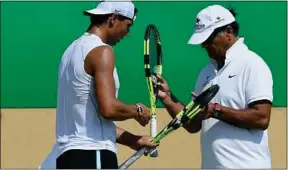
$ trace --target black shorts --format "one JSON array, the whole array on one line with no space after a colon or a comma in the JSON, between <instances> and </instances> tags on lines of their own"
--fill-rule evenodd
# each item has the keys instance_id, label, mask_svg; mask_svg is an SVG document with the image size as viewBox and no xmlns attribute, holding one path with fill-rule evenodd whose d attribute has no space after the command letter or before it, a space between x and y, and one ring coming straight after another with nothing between
<instances>
[{"instance_id":1,"label":"black shorts","mask_svg":"<svg viewBox=\"0 0 288 170\"><path fill-rule=\"evenodd\" d=\"M58 157L56 161L56 169L118 169L118 163L117 156L114 152L107 150L80 150L77 149L73 150L69 150L65 152Z\"/></svg>"}]
</instances>

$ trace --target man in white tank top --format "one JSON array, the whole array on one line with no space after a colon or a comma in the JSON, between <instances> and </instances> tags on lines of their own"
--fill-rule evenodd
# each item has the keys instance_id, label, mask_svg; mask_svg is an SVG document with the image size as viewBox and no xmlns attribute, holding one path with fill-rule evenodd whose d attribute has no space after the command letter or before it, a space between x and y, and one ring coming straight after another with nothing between
<instances>
[{"instance_id":1,"label":"man in white tank top","mask_svg":"<svg viewBox=\"0 0 288 170\"><path fill-rule=\"evenodd\" d=\"M196 133L201 130L201 145L202 169L271 169L271 161L268 143L268 129L273 98L273 81L271 72L268 66L263 59L244 44L244 38L238 36L239 26L235 19L235 11L227 9L219 5L212 5L200 11L197 15L195 27L195 31L189 40L189 44L194 44L201 45L205 50L210 58L210 62L200 71L194 90L193 97L215 84L219 85L220 89L207 108L188 124L185 125L185 129L190 133ZM162 87L159 96L172 117L174 117L184 106L172 95L167 83L163 78L159 78L162 83Z\"/></svg>"},{"instance_id":2,"label":"man in white tank top","mask_svg":"<svg viewBox=\"0 0 288 170\"><path fill-rule=\"evenodd\" d=\"M117 99L120 84L115 66L115 59L114 52L112 47L128 34L131 27L136 17L137 10L132 2L113 2L100 2L96 8L84 12L85 15L90 16L91 23L86 33L73 42L67 49L63 55L59 68L58 83L58 92L56 124L56 143L52 151L44 162L42 168L73 169L118 169L118 164L117 157L116 142L137 150L144 146L152 148L158 145L150 143L151 137L147 136L141 136L132 134L116 126L114 121L122 121L130 119L135 119L140 125L145 126L149 123L150 117L150 112L149 108L140 103L132 105L128 105ZM54 161L57 156L56 162L49 162L48 160Z\"/></svg>"}]
</instances>

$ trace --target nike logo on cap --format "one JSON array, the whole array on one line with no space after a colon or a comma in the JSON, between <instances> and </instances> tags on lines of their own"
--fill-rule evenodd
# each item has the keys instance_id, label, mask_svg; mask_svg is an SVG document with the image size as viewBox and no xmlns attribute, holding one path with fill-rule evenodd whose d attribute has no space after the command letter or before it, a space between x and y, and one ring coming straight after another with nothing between
<instances>
[{"instance_id":1,"label":"nike logo on cap","mask_svg":"<svg viewBox=\"0 0 288 170\"><path fill-rule=\"evenodd\" d=\"M229 75L228 78L232 78L236 76L237 75Z\"/></svg>"}]
</instances>

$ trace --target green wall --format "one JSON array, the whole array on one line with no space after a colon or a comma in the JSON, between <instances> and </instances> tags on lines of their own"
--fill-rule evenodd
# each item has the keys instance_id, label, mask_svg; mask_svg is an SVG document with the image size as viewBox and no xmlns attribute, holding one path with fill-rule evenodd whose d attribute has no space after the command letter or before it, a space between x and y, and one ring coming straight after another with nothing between
<instances>
[{"instance_id":1,"label":"green wall","mask_svg":"<svg viewBox=\"0 0 288 170\"><path fill-rule=\"evenodd\" d=\"M245 36L245 41L249 47L263 57L272 70L274 81L274 106L286 106L286 94L287 80L286 69L287 7L286 2L171 2L150 2L135 2L139 12L135 25L131 28L131 34L115 47L117 65L121 82L120 98L128 103L142 102L148 105L148 93L144 76L143 61L143 36L146 25L150 23L156 24L160 32L163 46L163 72L175 94L184 102L188 101L199 71L208 61L205 51L199 46L190 46L187 42L192 32L196 14L201 9L210 4L222 4L228 7L233 7L238 14L237 18L240 24L240 35ZM89 18L83 16L82 11L92 8L96 5L95 2L2 2L1 9L1 107L55 107L57 91L57 69L62 54L68 45L85 31L89 23Z\"/></svg>"}]
</instances>

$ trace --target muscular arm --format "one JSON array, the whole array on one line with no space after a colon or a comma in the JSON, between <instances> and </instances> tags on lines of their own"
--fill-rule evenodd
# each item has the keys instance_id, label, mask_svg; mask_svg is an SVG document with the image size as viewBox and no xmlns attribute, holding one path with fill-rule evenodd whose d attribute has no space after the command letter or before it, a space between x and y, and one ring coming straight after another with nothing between
<instances>
[{"instance_id":1,"label":"muscular arm","mask_svg":"<svg viewBox=\"0 0 288 170\"><path fill-rule=\"evenodd\" d=\"M137 117L137 110L135 105L127 105L118 100L115 96L116 89L113 76L114 64L114 55L111 47L105 46L101 46L92 50L88 55L85 60L85 71L89 74L94 77L95 83L95 88L98 107L100 113L104 117L111 120L120 121Z\"/></svg>"},{"instance_id":2,"label":"muscular arm","mask_svg":"<svg viewBox=\"0 0 288 170\"><path fill-rule=\"evenodd\" d=\"M221 106L221 112L222 112L219 118L218 119L240 128L253 129L259 129L264 130L268 128L270 120L271 106L271 105L270 101L265 100L261 100L253 103L249 105L249 108L245 109L238 110L231 108Z\"/></svg>"},{"instance_id":3,"label":"muscular arm","mask_svg":"<svg viewBox=\"0 0 288 170\"><path fill-rule=\"evenodd\" d=\"M184 106L170 91L170 95L166 95L168 96L166 98L162 100L162 102L170 115L173 119L174 119L179 112L184 108ZM202 121L197 117L196 117L193 119L188 123L183 126L187 132L188 131L190 133L197 133L200 129L201 131Z\"/></svg>"},{"instance_id":4,"label":"muscular arm","mask_svg":"<svg viewBox=\"0 0 288 170\"><path fill-rule=\"evenodd\" d=\"M259 59L248 63L246 67L243 81L245 85L245 95L246 103L249 103L248 108L244 109L237 110L232 108L222 107L221 109L223 113L220 115L219 119L240 128L253 129L259 129L264 130L268 128L270 120L271 109L272 105L273 97L273 81L272 74L268 66L264 61Z\"/></svg>"},{"instance_id":5,"label":"muscular arm","mask_svg":"<svg viewBox=\"0 0 288 170\"><path fill-rule=\"evenodd\" d=\"M138 136L131 133L119 127L117 127L116 130L117 134L117 138L116 142L122 145L124 145L130 147L132 149L137 149L137 145L136 147L137 142L141 137L142 136Z\"/></svg>"}]
</instances>

